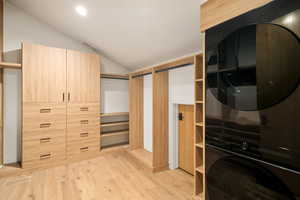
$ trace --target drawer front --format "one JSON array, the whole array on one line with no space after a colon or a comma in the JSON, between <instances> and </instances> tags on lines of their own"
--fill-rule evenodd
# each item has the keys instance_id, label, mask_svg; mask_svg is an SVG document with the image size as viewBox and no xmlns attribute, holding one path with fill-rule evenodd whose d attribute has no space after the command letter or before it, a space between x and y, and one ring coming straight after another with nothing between
<instances>
[{"instance_id":1,"label":"drawer front","mask_svg":"<svg viewBox=\"0 0 300 200\"><path fill-rule=\"evenodd\" d=\"M25 120L27 119L23 120L23 132L32 131L36 132L45 131L52 131L57 130L66 129L66 121L58 119L46 120L42 121L42 120L35 119L37 120L31 119L33 120Z\"/></svg>"},{"instance_id":2,"label":"drawer front","mask_svg":"<svg viewBox=\"0 0 300 200\"><path fill-rule=\"evenodd\" d=\"M67 149L68 158L72 158L75 156L84 156L88 154L96 154L100 152L100 140L98 139L88 139L80 141L69 143L68 142Z\"/></svg>"},{"instance_id":3,"label":"drawer front","mask_svg":"<svg viewBox=\"0 0 300 200\"><path fill-rule=\"evenodd\" d=\"M81 104L75 103L71 103L69 104L67 109L68 115L82 115L91 114L93 115L100 116L100 104L98 103L87 103Z\"/></svg>"},{"instance_id":4,"label":"drawer front","mask_svg":"<svg viewBox=\"0 0 300 200\"><path fill-rule=\"evenodd\" d=\"M74 142L79 141L90 139L95 140L100 140L100 130L96 128L89 128L85 129L68 129L67 134L67 142L70 143Z\"/></svg>"},{"instance_id":5,"label":"drawer front","mask_svg":"<svg viewBox=\"0 0 300 200\"><path fill-rule=\"evenodd\" d=\"M23 144L23 148L32 146L35 147L39 146L52 145L56 145L60 143L65 143L66 135L66 130L64 129L60 130L50 131L35 131L23 132L22 137ZM27 149L28 148L24 149L27 150Z\"/></svg>"},{"instance_id":6,"label":"drawer front","mask_svg":"<svg viewBox=\"0 0 300 200\"><path fill-rule=\"evenodd\" d=\"M65 152L66 144L65 137L63 136L58 135L54 136L50 134L44 134L44 136L39 136L29 137L23 140L22 149L23 147L23 154L22 161L39 160L40 158L40 154L43 153L53 152L54 154L61 152L61 153Z\"/></svg>"},{"instance_id":7,"label":"drawer front","mask_svg":"<svg viewBox=\"0 0 300 200\"><path fill-rule=\"evenodd\" d=\"M62 119L66 119L66 104L44 103L23 103L23 119L29 120L31 119L35 120L39 120L44 121L51 120L59 118Z\"/></svg>"},{"instance_id":8,"label":"drawer front","mask_svg":"<svg viewBox=\"0 0 300 200\"><path fill-rule=\"evenodd\" d=\"M68 116L67 121L67 129L81 129L96 128L100 127L100 117L94 116L96 115L72 115Z\"/></svg>"},{"instance_id":9,"label":"drawer front","mask_svg":"<svg viewBox=\"0 0 300 200\"><path fill-rule=\"evenodd\" d=\"M60 161L64 161L66 159L66 155L65 151L56 151L52 150L54 151L50 151L44 152L36 153L32 159L24 160L22 162L22 168L37 168L52 165L50 164L54 164Z\"/></svg>"}]
</instances>

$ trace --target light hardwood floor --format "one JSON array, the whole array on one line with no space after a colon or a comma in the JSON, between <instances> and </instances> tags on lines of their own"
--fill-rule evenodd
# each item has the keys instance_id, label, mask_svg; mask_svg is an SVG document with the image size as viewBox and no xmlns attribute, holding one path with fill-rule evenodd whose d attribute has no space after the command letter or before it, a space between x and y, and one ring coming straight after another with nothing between
<instances>
[{"instance_id":1,"label":"light hardwood floor","mask_svg":"<svg viewBox=\"0 0 300 200\"><path fill-rule=\"evenodd\" d=\"M36 171L30 174L0 179L0 200L93 200L169 200L186 200L193 199L193 177L190 175L180 170L173 170L152 174L148 172L129 155L125 150L111 152L91 160L66 165L44 170Z\"/></svg>"}]
</instances>

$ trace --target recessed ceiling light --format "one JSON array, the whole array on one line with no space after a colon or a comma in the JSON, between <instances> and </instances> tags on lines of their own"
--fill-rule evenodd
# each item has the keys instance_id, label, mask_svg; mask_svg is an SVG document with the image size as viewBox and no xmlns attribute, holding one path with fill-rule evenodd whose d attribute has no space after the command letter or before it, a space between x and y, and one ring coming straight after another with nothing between
<instances>
[{"instance_id":1,"label":"recessed ceiling light","mask_svg":"<svg viewBox=\"0 0 300 200\"><path fill-rule=\"evenodd\" d=\"M77 5L75 9L78 14L82 16L87 16L87 9L84 7L80 5L78 7Z\"/></svg>"}]
</instances>

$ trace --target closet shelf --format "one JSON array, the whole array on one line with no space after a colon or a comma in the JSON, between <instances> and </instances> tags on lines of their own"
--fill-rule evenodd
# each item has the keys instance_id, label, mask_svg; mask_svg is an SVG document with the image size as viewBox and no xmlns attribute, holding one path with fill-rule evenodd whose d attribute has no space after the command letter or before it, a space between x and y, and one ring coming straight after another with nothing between
<instances>
[{"instance_id":1,"label":"closet shelf","mask_svg":"<svg viewBox=\"0 0 300 200\"><path fill-rule=\"evenodd\" d=\"M197 82L203 82L203 79L201 78L194 80Z\"/></svg>"},{"instance_id":2,"label":"closet shelf","mask_svg":"<svg viewBox=\"0 0 300 200\"><path fill-rule=\"evenodd\" d=\"M129 112L115 112L113 113L104 113L100 114L101 117L105 117L118 116L125 116L129 115Z\"/></svg>"},{"instance_id":3,"label":"closet shelf","mask_svg":"<svg viewBox=\"0 0 300 200\"><path fill-rule=\"evenodd\" d=\"M129 143L127 142L121 142L123 143L119 143L111 145L103 146L101 147L101 151L105 152L110 151L117 150L123 148L127 148L129 147Z\"/></svg>"},{"instance_id":4,"label":"closet shelf","mask_svg":"<svg viewBox=\"0 0 300 200\"><path fill-rule=\"evenodd\" d=\"M200 166L196 168L196 171L202 174L204 174L204 170L203 166Z\"/></svg>"},{"instance_id":5,"label":"closet shelf","mask_svg":"<svg viewBox=\"0 0 300 200\"><path fill-rule=\"evenodd\" d=\"M129 80L129 75L127 74L113 74L105 73L101 73L101 78L114 79L120 79Z\"/></svg>"},{"instance_id":6,"label":"closet shelf","mask_svg":"<svg viewBox=\"0 0 300 200\"><path fill-rule=\"evenodd\" d=\"M118 122L113 122L105 123L101 123L101 127L109 127L116 126L129 125L129 121L120 121Z\"/></svg>"},{"instance_id":7,"label":"closet shelf","mask_svg":"<svg viewBox=\"0 0 300 200\"><path fill-rule=\"evenodd\" d=\"M198 143L197 142L196 147L202 148L203 150L204 145L202 143Z\"/></svg>"},{"instance_id":8,"label":"closet shelf","mask_svg":"<svg viewBox=\"0 0 300 200\"><path fill-rule=\"evenodd\" d=\"M204 102L200 100L195 102L198 104L203 104Z\"/></svg>"},{"instance_id":9,"label":"closet shelf","mask_svg":"<svg viewBox=\"0 0 300 200\"><path fill-rule=\"evenodd\" d=\"M128 135L129 134L129 130L125 130L127 131L116 131L104 133L101 133L101 138L113 137L113 136Z\"/></svg>"},{"instance_id":10,"label":"closet shelf","mask_svg":"<svg viewBox=\"0 0 300 200\"><path fill-rule=\"evenodd\" d=\"M4 62L0 62L0 68L8 68L17 69L21 69L22 67L22 65L18 63L12 63Z\"/></svg>"}]
</instances>

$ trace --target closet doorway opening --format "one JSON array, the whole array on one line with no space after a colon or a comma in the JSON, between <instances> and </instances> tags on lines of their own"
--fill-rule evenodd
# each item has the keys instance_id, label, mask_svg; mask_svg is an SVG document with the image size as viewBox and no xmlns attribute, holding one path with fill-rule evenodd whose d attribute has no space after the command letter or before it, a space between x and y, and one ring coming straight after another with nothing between
<instances>
[{"instance_id":1,"label":"closet doorway opening","mask_svg":"<svg viewBox=\"0 0 300 200\"><path fill-rule=\"evenodd\" d=\"M178 105L179 112L178 117L178 148L179 154L178 152L179 168L181 169L193 175L194 175L194 145L195 141L194 134L194 106L192 105Z\"/></svg>"}]
</instances>

